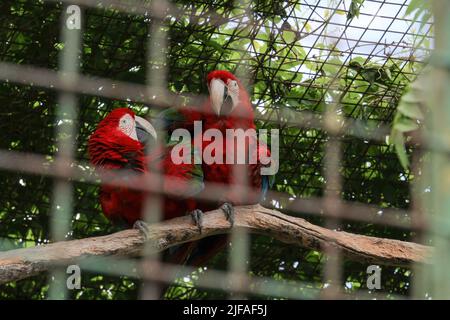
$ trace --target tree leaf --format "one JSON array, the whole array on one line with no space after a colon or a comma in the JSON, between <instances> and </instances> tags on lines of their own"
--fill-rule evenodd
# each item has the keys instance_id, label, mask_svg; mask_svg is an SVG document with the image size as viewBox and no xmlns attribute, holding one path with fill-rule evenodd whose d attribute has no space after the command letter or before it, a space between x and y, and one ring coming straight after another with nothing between
<instances>
[{"instance_id":1,"label":"tree leaf","mask_svg":"<svg viewBox=\"0 0 450 320\"><path fill-rule=\"evenodd\" d=\"M401 165L406 171L409 167L409 161L405 146L405 141L404 137L402 133L395 130L393 130L391 135L395 150Z\"/></svg>"},{"instance_id":2,"label":"tree leaf","mask_svg":"<svg viewBox=\"0 0 450 320\"><path fill-rule=\"evenodd\" d=\"M286 30L285 29L282 33L283 40L288 44L295 42L296 36L295 32Z\"/></svg>"},{"instance_id":3,"label":"tree leaf","mask_svg":"<svg viewBox=\"0 0 450 320\"><path fill-rule=\"evenodd\" d=\"M418 125L416 121L416 120L402 116L400 117L399 117L397 121L394 122L394 126L393 127L394 129L399 131L400 132L408 132L413 131L418 129Z\"/></svg>"},{"instance_id":4,"label":"tree leaf","mask_svg":"<svg viewBox=\"0 0 450 320\"><path fill-rule=\"evenodd\" d=\"M418 120L423 120L424 116L417 102L413 102L405 101L401 100L397 108L398 111L402 114L410 118Z\"/></svg>"},{"instance_id":5,"label":"tree leaf","mask_svg":"<svg viewBox=\"0 0 450 320\"><path fill-rule=\"evenodd\" d=\"M359 17L360 11L360 9L364 1L365 0L352 0L351 4L350 5L349 10L347 13L347 22L351 21L354 17Z\"/></svg>"}]
</instances>

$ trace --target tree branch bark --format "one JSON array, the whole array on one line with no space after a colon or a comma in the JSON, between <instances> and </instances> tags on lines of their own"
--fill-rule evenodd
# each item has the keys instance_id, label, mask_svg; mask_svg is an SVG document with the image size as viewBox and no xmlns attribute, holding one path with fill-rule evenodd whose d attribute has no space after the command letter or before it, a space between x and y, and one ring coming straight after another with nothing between
<instances>
[{"instance_id":1,"label":"tree branch bark","mask_svg":"<svg viewBox=\"0 0 450 320\"><path fill-rule=\"evenodd\" d=\"M235 227L246 228L249 232L272 237L282 242L316 250L322 250L327 246L337 247L347 258L364 263L400 266L406 266L414 262L424 262L431 253L432 248L419 244L389 239L372 237L344 232L330 230L310 223L303 219L285 215L277 211L265 208L259 205L235 207ZM78 259L96 256L138 256L146 240L139 230L130 229L105 236L60 242L28 248L0 252L0 283L4 283L23 279L48 270L54 265L69 264ZM215 210L205 213L202 234L198 233L197 227L193 225L190 217L182 217L151 225L148 239L155 251L161 251L178 244L200 239L211 235L228 233L231 231L229 223L225 218L223 212L219 210Z\"/></svg>"}]
</instances>

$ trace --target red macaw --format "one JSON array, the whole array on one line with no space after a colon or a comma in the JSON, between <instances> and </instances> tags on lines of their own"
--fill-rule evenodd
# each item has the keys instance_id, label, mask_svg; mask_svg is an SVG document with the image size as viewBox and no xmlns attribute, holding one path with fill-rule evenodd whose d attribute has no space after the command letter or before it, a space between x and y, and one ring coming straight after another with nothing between
<instances>
[{"instance_id":1,"label":"red macaw","mask_svg":"<svg viewBox=\"0 0 450 320\"><path fill-rule=\"evenodd\" d=\"M148 163L160 167L164 174L178 179L175 183L167 179L163 179L163 189L177 193L178 197L163 196L163 219L169 219L192 212L193 220L198 223L198 217L195 200L191 196L199 192L204 188L202 168L192 160L192 164L174 164L170 158L171 145L152 151L148 156L144 155L145 144L149 138L156 139L157 133L153 126L146 120L137 116L129 108L120 108L112 111L99 124L89 140L88 148L91 164L113 170L127 169L142 174L149 171ZM110 221L136 227L145 232L145 224L141 223L145 192L112 185L101 185L100 200L103 212Z\"/></svg>"},{"instance_id":2,"label":"red macaw","mask_svg":"<svg viewBox=\"0 0 450 320\"><path fill-rule=\"evenodd\" d=\"M231 185L236 183L232 172L240 166L247 174L247 185L255 190L261 189L261 193L254 193L249 195L244 199L240 199L240 194L235 194L233 187L223 195L219 201L236 205L253 204L258 203L269 187L269 177L260 174L262 165L259 160L254 164L225 164L227 154L233 151L231 147L232 143L226 134L228 129L234 130L239 129L246 130L251 129L255 130L254 111L248 94L240 81L232 73L222 70L216 70L209 73L207 77L207 83L210 95L208 99L201 108L188 107L180 109L169 109L161 113L162 125L169 133L178 128L186 128L194 135L194 121L202 121L202 134L193 137L201 141L196 144L201 144L203 151L212 143L211 139L205 139L203 134L210 129L218 129L224 138L224 146L220 155L215 155L223 159L223 164L217 163L207 164L203 160L202 167L205 182L213 182ZM246 140L245 146L240 146L246 153L251 146L258 160L261 155L270 156L270 152L265 143L260 143L254 139ZM212 205L198 204L205 209L213 209Z\"/></svg>"},{"instance_id":3,"label":"red macaw","mask_svg":"<svg viewBox=\"0 0 450 320\"><path fill-rule=\"evenodd\" d=\"M227 130L231 129L256 130L256 126L254 120L254 110L250 100L249 96L241 82L232 73L222 70L217 70L209 73L207 77L207 81L210 94L210 99L203 105L203 133L210 129L216 129L220 131L224 137L224 145L222 157L224 164L211 164L202 166L205 182L213 182L222 183L231 185L238 182L235 175L233 174L233 170L240 169L246 174L246 182L248 187L262 191L257 193L251 193L242 198L240 194L234 192L235 188L231 188L221 199L231 204L236 205L254 204L259 202L261 198L261 193L265 194L269 185L262 181L269 177L261 175L262 164L259 160L261 155L270 156L270 152L265 144L257 141L256 134L245 140L245 145L239 145L239 140L234 136L227 136ZM226 164L226 158L228 153L239 151L239 147L247 155L249 148L254 153L253 157L258 160L253 164ZM203 140L203 151L212 142Z\"/></svg>"},{"instance_id":4,"label":"red macaw","mask_svg":"<svg viewBox=\"0 0 450 320\"><path fill-rule=\"evenodd\" d=\"M186 128L194 134L194 121L202 121L202 134L195 136L194 139L199 139L204 151L213 142L208 139L204 139L204 133L209 129L219 130L224 138L224 146L217 156L223 159L223 164L218 163L206 164L203 158L202 166L204 181L223 184L231 186L214 202L199 201L196 207L202 211L207 211L221 207L232 226L234 213L233 205L256 204L263 198L269 187L271 178L261 174L262 163L258 161L254 164L226 164L226 155L233 151L230 146L233 138L227 137L226 133L228 129L256 129L254 118L254 111L249 96L241 82L232 73L222 70L217 70L209 73L207 77L207 83L209 91L209 99L198 109L191 107L179 109L169 109L161 113L162 124L169 132L178 128ZM216 236L217 241L200 241L198 253L190 259L192 264L200 265L223 248L227 242L225 236ZM246 153L251 146L257 160L261 155L270 156L270 152L265 144L258 143L257 139L251 138L243 145L239 145ZM241 169L240 174L244 173L247 186L254 190L260 190L261 192L246 194L244 198L232 185L238 182L232 171L237 169Z\"/></svg>"}]
</instances>

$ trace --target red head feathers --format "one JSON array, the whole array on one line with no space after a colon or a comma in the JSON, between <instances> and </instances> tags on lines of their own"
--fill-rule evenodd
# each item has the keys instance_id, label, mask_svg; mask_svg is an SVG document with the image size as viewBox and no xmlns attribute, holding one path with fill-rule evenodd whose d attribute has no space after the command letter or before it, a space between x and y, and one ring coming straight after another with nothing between
<instances>
[{"instance_id":1,"label":"red head feathers","mask_svg":"<svg viewBox=\"0 0 450 320\"><path fill-rule=\"evenodd\" d=\"M135 115L133 111L127 108L118 108L109 113L98 125L96 130L91 136L89 140L88 149L91 161L95 165L100 165L109 168L122 168L127 167L140 171L144 171L143 157L144 143L149 134L156 138L156 134L155 130L148 121Z\"/></svg>"},{"instance_id":2,"label":"red head feathers","mask_svg":"<svg viewBox=\"0 0 450 320\"><path fill-rule=\"evenodd\" d=\"M212 116L206 116L210 122L216 122L219 120L225 120L234 118L235 126L240 123L239 127L252 127L253 121L253 109L250 101L249 96L241 82L230 72L223 70L216 70L209 73L207 77L207 82L210 95L210 98L208 102L205 106L207 112L212 113Z\"/></svg>"},{"instance_id":3,"label":"red head feathers","mask_svg":"<svg viewBox=\"0 0 450 320\"><path fill-rule=\"evenodd\" d=\"M225 83L227 83L228 80L234 80L240 83L239 79L236 78L231 72L224 70L213 70L215 71L211 71L207 76L207 80L208 84L209 85L212 79L220 79Z\"/></svg>"}]
</instances>

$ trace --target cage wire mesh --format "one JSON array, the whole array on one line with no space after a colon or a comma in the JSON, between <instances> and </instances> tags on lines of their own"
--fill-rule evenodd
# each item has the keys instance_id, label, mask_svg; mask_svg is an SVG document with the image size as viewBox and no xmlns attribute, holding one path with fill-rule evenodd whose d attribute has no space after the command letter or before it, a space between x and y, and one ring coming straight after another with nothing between
<instances>
[{"instance_id":1,"label":"cage wire mesh","mask_svg":"<svg viewBox=\"0 0 450 320\"><path fill-rule=\"evenodd\" d=\"M418 23L406 13L410 0L188 1L92 1L86 0L56 1L4 0L0 5L0 54L1 150L0 250L46 244L50 242L109 234L118 230L103 217L98 200L98 181L90 177L93 168L88 165L87 142L97 123L114 108L126 106L150 120L163 108L190 102L207 94L205 77L213 69L227 69L238 75L247 86L256 114L258 128L274 128L280 131L280 169L264 205L327 227L359 234L409 241L415 240L421 234L411 215L418 212L410 186L418 171L403 169L392 145L387 139L401 95L422 70L433 46L432 21ZM347 260L333 247L318 251L285 244L270 238L233 230L232 246L214 258L203 268L157 265L158 257L153 255L143 260L106 258L79 262L83 272L81 290L68 291L65 286L65 269L58 265L50 272L0 286L1 299L28 298L125 299L158 297L156 281L168 281L171 285L163 297L171 299L225 298L230 296L253 298L407 298L413 296L414 268L383 266L381 290L367 290L367 263ZM66 9L72 4L81 7L82 29L68 30ZM44 172L50 161L61 167ZM146 210L153 218L158 208L151 206ZM144 287L138 271L142 269L146 279ZM73 166L85 174L73 174Z\"/></svg>"}]
</instances>

